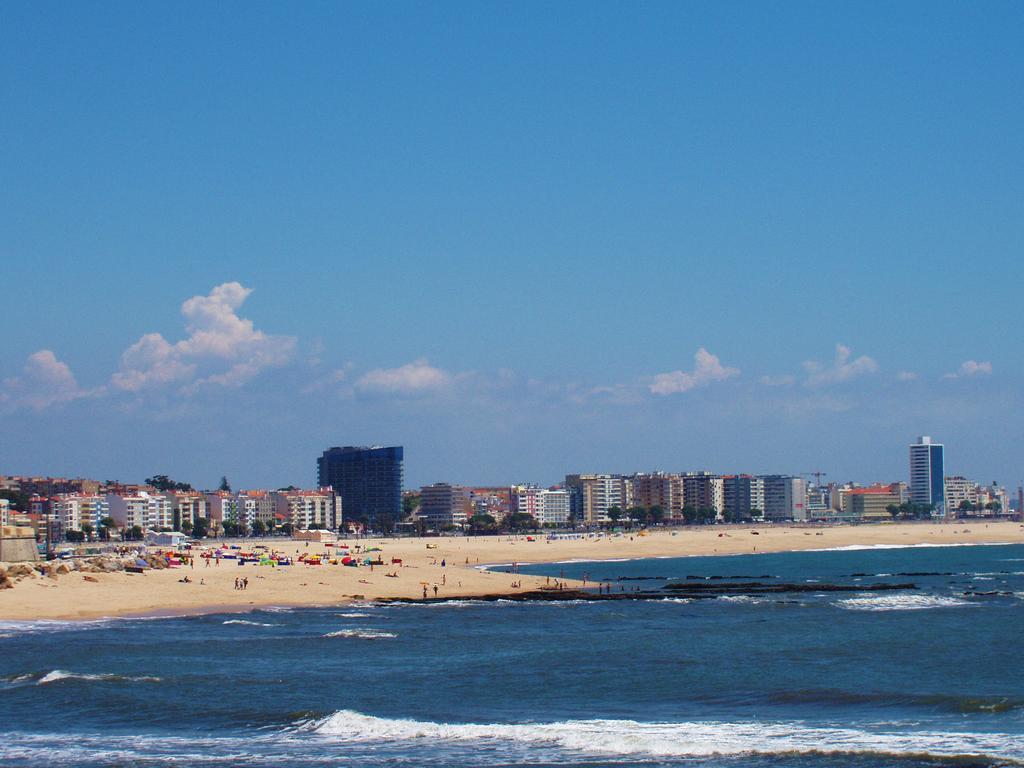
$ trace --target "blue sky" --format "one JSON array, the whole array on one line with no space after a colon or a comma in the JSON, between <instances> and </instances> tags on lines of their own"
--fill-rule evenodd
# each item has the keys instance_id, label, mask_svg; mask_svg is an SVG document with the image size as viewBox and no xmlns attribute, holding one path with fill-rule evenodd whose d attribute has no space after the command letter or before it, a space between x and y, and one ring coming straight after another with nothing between
<instances>
[{"instance_id":1,"label":"blue sky","mask_svg":"<svg viewBox=\"0 0 1024 768\"><path fill-rule=\"evenodd\" d=\"M831 479L888 480L906 477L906 445L923 432L947 443L948 470L1015 486L1024 475L1019 446L1024 417L1019 310L1024 217L1023 7L1013 3L273 3L45 5L13 2L0 6L0 250L5 300L0 328L0 473L63 473L134 480L159 471L207 486L226 473L239 486L311 484L319 451L334 444L405 444L407 483L554 481L571 471L682 470L828 472Z\"/></svg>"}]
</instances>

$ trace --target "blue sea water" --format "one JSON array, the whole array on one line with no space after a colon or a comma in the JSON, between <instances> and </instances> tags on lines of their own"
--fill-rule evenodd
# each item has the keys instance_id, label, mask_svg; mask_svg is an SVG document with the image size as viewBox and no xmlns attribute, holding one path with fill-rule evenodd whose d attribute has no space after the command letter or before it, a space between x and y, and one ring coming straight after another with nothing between
<instances>
[{"instance_id":1,"label":"blue sea water","mask_svg":"<svg viewBox=\"0 0 1024 768\"><path fill-rule=\"evenodd\" d=\"M257 766L733 766L737 768L993 765L1024 764L1024 545L853 550L530 566L523 571L607 580L613 590L660 587L667 580L739 576L770 582L866 584L914 582L919 589L894 592L806 593L708 599L588 603L457 603L276 610L177 618L66 623L0 623L0 765L131 766L232 765Z\"/></svg>"}]
</instances>

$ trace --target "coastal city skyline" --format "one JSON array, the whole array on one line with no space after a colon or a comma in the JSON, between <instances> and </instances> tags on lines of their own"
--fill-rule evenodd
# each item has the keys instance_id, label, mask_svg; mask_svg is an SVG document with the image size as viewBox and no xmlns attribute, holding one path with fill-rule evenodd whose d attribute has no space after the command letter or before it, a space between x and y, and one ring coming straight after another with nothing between
<instances>
[{"instance_id":1,"label":"coastal city skyline","mask_svg":"<svg viewBox=\"0 0 1024 768\"><path fill-rule=\"evenodd\" d=\"M616 525L623 523L687 525L759 521L786 523L874 523L905 519L940 519L1019 516L1024 508L1024 483L1015 489L946 472L944 444L921 435L909 447L907 480L862 482L832 478L822 469L792 474L717 473L709 470L569 473L562 482L547 487L528 481L495 486L438 481L415 488L406 487L403 446L328 447L316 461L317 483L307 488L290 485L273 488L232 487L226 475L215 490L196 488L181 479L156 474L139 484L72 478L0 476L0 524L27 523L49 544L131 529L137 538L167 531L194 535L256 535L312 529L390 532L486 531L513 521L517 527L571 528Z\"/></svg>"}]
</instances>

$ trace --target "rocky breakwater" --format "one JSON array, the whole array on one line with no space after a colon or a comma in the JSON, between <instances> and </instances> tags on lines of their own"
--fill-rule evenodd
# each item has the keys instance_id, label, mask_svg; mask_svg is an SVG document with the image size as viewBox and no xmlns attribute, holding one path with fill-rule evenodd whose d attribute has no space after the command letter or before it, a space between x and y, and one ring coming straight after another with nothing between
<instances>
[{"instance_id":1,"label":"rocky breakwater","mask_svg":"<svg viewBox=\"0 0 1024 768\"><path fill-rule=\"evenodd\" d=\"M67 576L79 575L90 581L97 581L91 574L115 573L130 570L134 572L144 571L139 562L145 562L147 568L160 569L168 567L165 559L161 556L150 554L110 554L86 557L34 562L0 563L0 589L14 588L18 583L42 578L57 579Z\"/></svg>"}]
</instances>

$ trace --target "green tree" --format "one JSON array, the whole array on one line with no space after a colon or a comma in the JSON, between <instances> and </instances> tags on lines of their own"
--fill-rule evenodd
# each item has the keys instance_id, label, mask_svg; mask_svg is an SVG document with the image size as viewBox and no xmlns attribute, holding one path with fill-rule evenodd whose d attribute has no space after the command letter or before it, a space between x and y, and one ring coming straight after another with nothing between
<instances>
[{"instance_id":1,"label":"green tree","mask_svg":"<svg viewBox=\"0 0 1024 768\"><path fill-rule=\"evenodd\" d=\"M649 521L655 525L660 525L663 521L665 517L665 513L662 507L655 505L648 510L647 509Z\"/></svg>"},{"instance_id":2,"label":"green tree","mask_svg":"<svg viewBox=\"0 0 1024 768\"><path fill-rule=\"evenodd\" d=\"M468 521L468 526L471 531L476 533L495 530L497 527L497 522L492 515L484 513L479 513L472 516Z\"/></svg>"},{"instance_id":3,"label":"green tree","mask_svg":"<svg viewBox=\"0 0 1024 768\"><path fill-rule=\"evenodd\" d=\"M292 535L293 529L293 524L289 521L285 521L280 527L282 534L288 536Z\"/></svg>"},{"instance_id":4,"label":"green tree","mask_svg":"<svg viewBox=\"0 0 1024 768\"><path fill-rule=\"evenodd\" d=\"M221 491L230 493L232 490L231 486L226 476L222 476L218 489Z\"/></svg>"},{"instance_id":5,"label":"green tree","mask_svg":"<svg viewBox=\"0 0 1024 768\"><path fill-rule=\"evenodd\" d=\"M110 539L112 530L116 529L116 522L110 517L108 516L101 519L99 525L100 525L100 529L99 533L100 539L105 541Z\"/></svg>"},{"instance_id":6,"label":"green tree","mask_svg":"<svg viewBox=\"0 0 1024 768\"><path fill-rule=\"evenodd\" d=\"M685 523L688 525L695 523L698 518L698 511L694 506L687 505L682 508L682 515Z\"/></svg>"},{"instance_id":7,"label":"green tree","mask_svg":"<svg viewBox=\"0 0 1024 768\"><path fill-rule=\"evenodd\" d=\"M267 528L265 523L261 520L255 520L252 527L252 531L253 535L258 536L263 536L266 532Z\"/></svg>"},{"instance_id":8,"label":"green tree","mask_svg":"<svg viewBox=\"0 0 1024 768\"><path fill-rule=\"evenodd\" d=\"M87 523L81 524L81 530L84 536L85 540L89 540L94 530L93 526Z\"/></svg>"},{"instance_id":9,"label":"green tree","mask_svg":"<svg viewBox=\"0 0 1024 768\"><path fill-rule=\"evenodd\" d=\"M0 498L5 498L10 502L10 506L12 510L23 512L30 512L30 494L18 490L8 489L0 490Z\"/></svg>"},{"instance_id":10,"label":"green tree","mask_svg":"<svg viewBox=\"0 0 1024 768\"><path fill-rule=\"evenodd\" d=\"M402 499L403 511L403 516L407 517L414 513L421 503L421 494L415 493L408 493L403 495Z\"/></svg>"},{"instance_id":11,"label":"green tree","mask_svg":"<svg viewBox=\"0 0 1024 768\"><path fill-rule=\"evenodd\" d=\"M156 475L146 479L145 483L163 492L172 491L193 491L194 489L190 484L182 482L177 482L171 479L166 475Z\"/></svg>"},{"instance_id":12,"label":"green tree","mask_svg":"<svg viewBox=\"0 0 1024 768\"><path fill-rule=\"evenodd\" d=\"M125 540L134 541L140 541L143 537L143 530L139 525L134 525L124 531L124 536Z\"/></svg>"},{"instance_id":13,"label":"green tree","mask_svg":"<svg viewBox=\"0 0 1024 768\"><path fill-rule=\"evenodd\" d=\"M181 524L180 530L185 534L190 535L194 529L194 525L191 521L186 519Z\"/></svg>"},{"instance_id":14,"label":"green tree","mask_svg":"<svg viewBox=\"0 0 1024 768\"><path fill-rule=\"evenodd\" d=\"M205 538L209 531L210 522L208 518L198 517L195 521L192 527L192 536L198 539Z\"/></svg>"},{"instance_id":15,"label":"green tree","mask_svg":"<svg viewBox=\"0 0 1024 768\"><path fill-rule=\"evenodd\" d=\"M531 514L521 512L510 515L507 522L508 527L512 530L528 530L537 528L537 524L535 519Z\"/></svg>"},{"instance_id":16,"label":"green tree","mask_svg":"<svg viewBox=\"0 0 1024 768\"><path fill-rule=\"evenodd\" d=\"M623 512L621 508L617 506L612 506L607 509L606 515L611 526L614 527L623 516Z\"/></svg>"}]
</instances>

